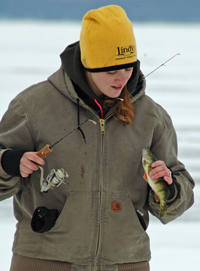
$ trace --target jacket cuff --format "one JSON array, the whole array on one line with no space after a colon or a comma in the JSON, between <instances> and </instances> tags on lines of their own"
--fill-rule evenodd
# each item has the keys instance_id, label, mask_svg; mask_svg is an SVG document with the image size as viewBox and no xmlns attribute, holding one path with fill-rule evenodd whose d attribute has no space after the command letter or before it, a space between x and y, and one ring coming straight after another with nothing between
<instances>
[{"instance_id":1,"label":"jacket cuff","mask_svg":"<svg viewBox=\"0 0 200 271\"><path fill-rule=\"evenodd\" d=\"M175 187L174 180L171 185L168 185L167 183L167 185L169 189L170 193L167 199L168 200L170 200L174 197L175 193Z\"/></svg>"},{"instance_id":2,"label":"jacket cuff","mask_svg":"<svg viewBox=\"0 0 200 271\"><path fill-rule=\"evenodd\" d=\"M7 150L2 154L1 161L1 165L3 169L8 175L16 177L21 177L20 168L20 162L21 158L26 151L27 153L27 150L23 149L17 149L13 150Z\"/></svg>"},{"instance_id":3,"label":"jacket cuff","mask_svg":"<svg viewBox=\"0 0 200 271\"><path fill-rule=\"evenodd\" d=\"M4 170L1 163L3 154L10 149L6 149L1 151L0 152L0 177L4 178L2 179L7 179L11 178L11 175L8 175Z\"/></svg>"},{"instance_id":4,"label":"jacket cuff","mask_svg":"<svg viewBox=\"0 0 200 271\"><path fill-rule=\"evenodd\" d=\"M167 203L168 205L172 203L173 203L173 201L177 198L178 194L178 188L176 184L175 185L175 181L173 181L173 185L174 189L173 187L174 191L174 195L172 196L171 194L168 200L167 198Z\"/></svg>"}]
</instances>

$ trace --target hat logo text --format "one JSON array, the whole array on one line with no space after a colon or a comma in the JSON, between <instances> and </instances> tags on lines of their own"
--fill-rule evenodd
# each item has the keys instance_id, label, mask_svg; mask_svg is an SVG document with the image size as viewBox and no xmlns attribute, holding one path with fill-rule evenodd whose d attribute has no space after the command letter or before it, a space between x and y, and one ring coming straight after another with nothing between
<instances>
[{"instance_id":1,"label":"hat logo text","mask_svg":"<svg viewBox=\"0 0 200 271\"><path fill-rule=\"evenodd\" d=\"M118 52L118 56L122 56L129 55L134 53L134 46L130 45L126 47L117 47Z\"/></svg>"}]
</instances>

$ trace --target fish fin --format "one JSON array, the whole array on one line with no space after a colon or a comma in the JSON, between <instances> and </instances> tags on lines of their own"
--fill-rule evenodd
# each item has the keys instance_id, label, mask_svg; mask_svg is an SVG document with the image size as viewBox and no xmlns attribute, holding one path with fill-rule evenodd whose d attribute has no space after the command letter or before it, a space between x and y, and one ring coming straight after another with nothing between
<instances>
[{"instance_id":1,"label":"fish fin","mask_svg":"<svg viewBox=\"0 0 200 271\"><path fill-rule=\"evenodd\" d=\"M148 181L148 178L146 172L144 172L143 178L147 181Z\"/></svg>"},{"instance_id":2,"label":"fish fin","mask_svg":"<svg viewBox=\"0 0 200 271\"><path fill-rule=\"evenodd\" d=\"M167 206L165 205L166 206L161 206L160 209L159 214L160 218L163 217L167 217Z\"/></svg>"},{"instance_id":3,"label":"fish fin","mask_svg":"<svg viewBox=\"0 0 200 271\"><path fill-rule=\"evenodd\" d=\"M155 196L155 201L157 202L161 201L160 200L157 194L155 192L154 198Z\"/></svg>"}]
</instances>

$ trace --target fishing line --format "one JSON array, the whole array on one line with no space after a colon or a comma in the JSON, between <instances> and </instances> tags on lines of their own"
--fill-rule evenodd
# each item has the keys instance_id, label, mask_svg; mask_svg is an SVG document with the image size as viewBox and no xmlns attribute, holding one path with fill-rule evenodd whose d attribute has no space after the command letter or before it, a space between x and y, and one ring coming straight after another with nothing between
<instances>
[{"instance_id":1,"label":"fishing line","mask_svg":"<svg viewBox=\"0 0 200 271\"><path fill-rule=\"evenodd\" d=\"M48 147L51 149L60 142L71 134L78 129L84 124L90 120L93 116L98 115L98 113L100 113L102 109L104 109L108 106L110 105L108 104L114 103L112 102L118 99L122 99L118 97L114 99L103 107L103 108L98 111L94 113L88 118L75 128L73 129L68 133L61 138L50 146ZM139 84L141 82L156 71L163 66L165 66L166 63L170 61L178 55L180 55L180 53L178 53L176 54L170 58L160 65L155 69L145 76L144 77L142 80L138 81ZM136 87L135 91L139 88L137 87ZM129 91L128 87L127 90L125 92ZM131 92L129 95L131 96Z\"/></svg>"}]
</instances>

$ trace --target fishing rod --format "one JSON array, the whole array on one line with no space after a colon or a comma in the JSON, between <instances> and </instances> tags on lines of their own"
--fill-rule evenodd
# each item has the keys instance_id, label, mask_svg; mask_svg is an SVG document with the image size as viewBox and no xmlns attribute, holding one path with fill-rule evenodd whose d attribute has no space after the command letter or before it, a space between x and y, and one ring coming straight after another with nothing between
<instances>
[{"instance_id":1,"label":"fishing rod","mask_svg":"<svg viewBox=\"0 0 200 271\"><path fill-rule=\"evenodd\" d=\"M116 97L118 98L113 99L110 103L106 104L103 108L95 113L94 113L88 118L76 127L77 128L72 129L72 130L57 141L51 145L48 144L43 148L39 151L37 153L38 156L44 159L45 157L46 159L47 154L51 153L53 151L52 148L68 136L78 129L84 124L88 121L89 121L91 117L92 117L96 114L98 114L101 110L106 108L109 104L118 99L124 100L123 99ZM156 71L174 58L178 55L180 55L180 53L178 53L173 56L160 65L155 69L145 76L144 75L144 79L140 80L138 83L145 79ZM125 90L128 91L128 90L129 89ZM137 88L136 89L137 91ZM131 96L131 93L130 94Z\"/></svg>"},{"instance_id":2,"label":"fishing rod","mask_svg":"<svg viewBox=\"0 0 200 271\"><path fill-rule=\"evenodd\" d=\"M170 61L178 55L180 55L180 53L178 53L176 54L170 58L162 64L155 69L145 76L145 78L146 78L157 70L163 66L165 66L166 63Z\"/></svg>"}]
</instances>

